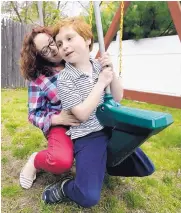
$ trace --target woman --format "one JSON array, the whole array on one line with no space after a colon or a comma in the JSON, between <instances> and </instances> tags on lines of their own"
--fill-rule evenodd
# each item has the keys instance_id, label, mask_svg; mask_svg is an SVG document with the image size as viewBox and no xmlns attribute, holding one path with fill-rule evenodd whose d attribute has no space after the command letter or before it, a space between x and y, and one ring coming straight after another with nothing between
<instances>
[{"instance_id":1,"label":"woman","mask_svg":"<svg viewBox=\"0 0 181 213\"><path fill-rule=\"evenodd\" d=\"M29 108L28 118L31 123L41 129L48 141L48 148L37 153L38 152L32 154L20 173L20 184L23 188L28 189L32 186L33 182L36 178L36 172L40 169L56 174L61 174L67 171L69 171L72 166L73 160L73 145L71 140L65 133L67 130L66 126L74 125L75 126L79 125L79 121L70 113L61 109L61 103L58 98L56 84L59 71L64 68L64 63L62 61L56 45L52 37L52 33L49 27L35 27L24 39L20 61L21 73L25 79L29 81L28 90L28 110Z\"/></svg>"}]
</instances>

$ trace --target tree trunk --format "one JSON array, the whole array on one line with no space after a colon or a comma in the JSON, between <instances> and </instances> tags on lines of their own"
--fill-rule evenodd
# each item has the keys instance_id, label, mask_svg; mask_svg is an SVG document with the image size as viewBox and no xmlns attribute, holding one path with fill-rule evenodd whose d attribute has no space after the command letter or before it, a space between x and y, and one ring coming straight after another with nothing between
<instances>
[{"instance_id":1,"label":"tree trunk","mask_svg":"<svg viewBox=\"0 0 181 213\"><path fill-rule=\"evenodd\" d=\"M43 13L42 1L39 1L37 2L38 8L39 17L40 25L44 26Z\"/></svg>"},{"instance_id":2,"label":"tree trunk","mask_svg":"<svg viewBox=\"0 0 181 213\"><path fill-rule=\"evenodd\" d=\"M18 10L13 1L9 2L11 3L11 5L13 8L15 12L18 17L19 20L22 24L22 20L18 11Z\"/></svg>"}]
</instances>

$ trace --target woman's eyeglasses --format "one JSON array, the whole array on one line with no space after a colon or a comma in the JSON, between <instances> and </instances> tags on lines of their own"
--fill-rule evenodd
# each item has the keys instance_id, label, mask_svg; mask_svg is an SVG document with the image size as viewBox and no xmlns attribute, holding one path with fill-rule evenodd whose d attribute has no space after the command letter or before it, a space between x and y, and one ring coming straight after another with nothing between
<instances>
[{"instance_id":1,"label":"woman's eyeglasses","mask_svg":"<svg viewBox=\"0 0 181 213\"><path fill-rule=\"evenodd\" d=\"M51 51L51 46L56 46L56 45L53 39L50 37L48 41L49 42L48 46L43 47L41 51L40 50L40 54L44 57L48 55Z\"/></svg>"}]
</instances>

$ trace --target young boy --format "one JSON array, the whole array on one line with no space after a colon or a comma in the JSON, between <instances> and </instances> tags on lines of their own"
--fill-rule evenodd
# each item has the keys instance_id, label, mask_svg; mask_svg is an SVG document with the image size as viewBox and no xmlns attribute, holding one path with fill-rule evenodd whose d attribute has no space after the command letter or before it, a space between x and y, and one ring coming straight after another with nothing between
<instances>
[{"instance_id":1,"label":"young boy","mask_svg":"<svg viewBox=\"0 0 181 213\"><path fill-rule=\"evenodd\" d=\"M100 123L96 116L96 110L98 106L104 102L104 90L110 83L111 92L115 101L120 102L123 96L123 89L120 81L113 71L113 67L111 62L107 53L105 53L99 62L90 58L90 51L92 50L93 42L93 37L90 26L80 18L68 18L61 21L55 28L55 37L59 52L62 57L66 62L65 69L61 71L57 83L58 93L61 100L62 108L69 111L77 117L81 122L80 126L74 127L72 125L67 133L74 142L74 151L76 162L76 175L75 179L67 178L47 187L44 192L42 198L45 203L56 203L62 201L67 197L81 206L86 207L91 207L97 204L100 199L101 190L106 169L107 151L106 152L109 137L104 128Z\"/></svg>"}]
</instances>

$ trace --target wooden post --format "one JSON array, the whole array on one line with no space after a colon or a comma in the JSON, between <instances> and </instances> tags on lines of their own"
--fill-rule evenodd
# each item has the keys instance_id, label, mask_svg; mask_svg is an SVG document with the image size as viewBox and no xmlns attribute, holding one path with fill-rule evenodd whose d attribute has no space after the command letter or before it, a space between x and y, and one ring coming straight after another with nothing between
<instances>
[{"instance_id":1,"label":"wooden post","mask_svg":"<svg viewBox=\"0 0 181 213\"><path fill-rule=\"evenodd\" d=\"M178 35L181 42L181 5L179 1L168 1L167 4L168 2L168 7L173 21Z\"/></svg>"},{"instance_id":2,"label":"wooden post","mask_svg":"<svg viewBox=\"0 0 181 213\"><path fill-rule=\"evenodd\" d=\"M121 2L120 5L116 13L108 30L105 36L104 42L105 44L105 50L107 50L111 42L116 34L119 27L120 22L121 10ZM128 7L131 2L129 1L124 1L124 15ZM96 58L99 57L99 51L96 56Z\"/></svg>"}]
</instances>

